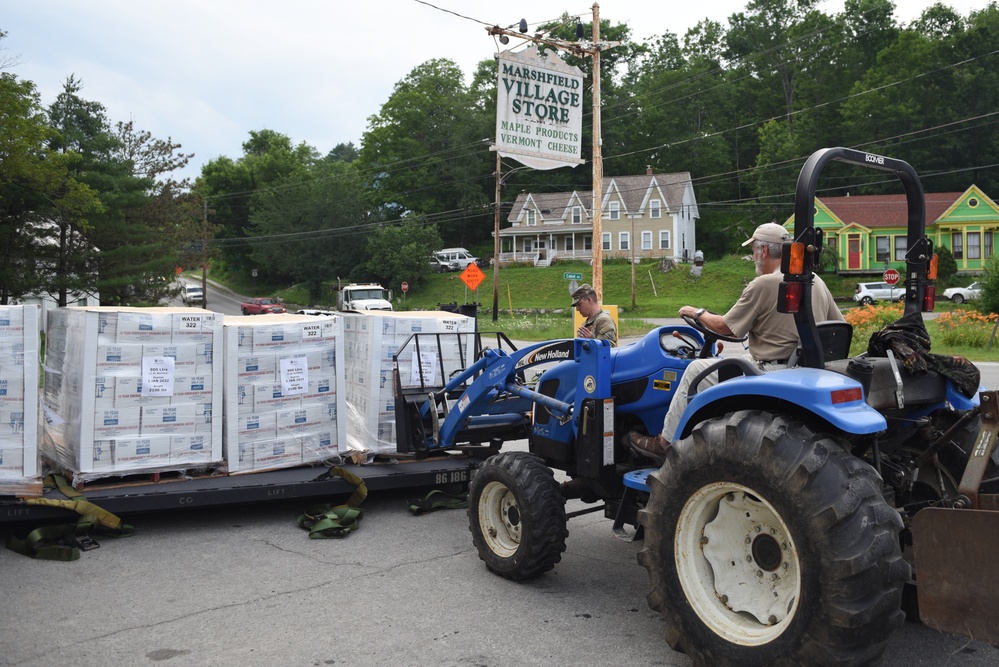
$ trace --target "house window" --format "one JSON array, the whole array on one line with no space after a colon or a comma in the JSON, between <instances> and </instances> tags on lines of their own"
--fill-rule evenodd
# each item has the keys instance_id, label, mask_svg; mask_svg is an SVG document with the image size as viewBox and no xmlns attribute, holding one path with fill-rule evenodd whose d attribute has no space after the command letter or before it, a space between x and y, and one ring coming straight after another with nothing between
<instances>
[{"instance_id":1,"label":"house window","mask_svg":"<svg viewBox=\"0 0 999 667\"><path fill-rule=\"evenodd\" d=\"M581 224L582 222L581 208L577 206L572 208L572 224Z\"/></svg>"},{"instance_id":2,"label":"house window","mask_svg":"<svg viewBox=\"0 0 999 667\"><path fill-rule=\"evenodd\" d=\"M977 198L973 197L968 199L968 207L971 208L977 208L979 204L979 200Z\"/></svg>"},{"instance_id":3,"label":"house window","mask_svg":"<svg viewBox=\"0 0 999 667\"><path fill-rule=\"evenodd\" d=\"M952 234L952 254L955 259L963 259L963 237L961 232L956 232Z\"/></svg>"},{"instance_id":4,"label":"house window","mask_svg":"<svg viewBox=\"0 0 999 667\"><path fill-rule=\"evenodd\" d=\"M895 251L895 261L905 261L905 257L907 250L907 237L903 235L894 237Z\"/></svg>"},{"instance_id":5,"label":"house window","mask_svg":"<svg viewBox=\"0 0 999 667\"><path fill-rule=\"evenodd\" d=\"M967 236L967 259L981 259L981 240L980 242L981 234L978 232L969 232Z\"/></svg>"},{"instance_id":6,"label":"house window","mask_svg":"<svg viewBox=\"0 0 999 667\"><path fill-rule=\"evenodd\" d=\"M524 252L528 253L533 251L533 239L525 239L524 242Z\"/></svg>"},{"instance_id":7,"label":"house window","mask_svg":"<svg viewBox=\"0 0 999 667\"><path fill-rule=\"evenodd\" d=\"M529 209L525 212L527 213L527 218L526 222L527 226L537 226L537 219L536 217L537 211L533 209Z\"/></svg>"},{"instance_id":8,"label":"house window","mask_svg":"<svg viewBox=\"0 0 999 667\"><path fill-rule=\"evenodd\" d=\"M993 232L989 231L984 232L984 258L990 258L993 254Z\"/></svg>"},{"instance_id":9,"label":"house window","mask_svg":"<svg viewBox=\"0 0 999 667\"><path fill-rule=\"evenodd\" d=\"M583 241L583 247L584 251L592 251L593 247L592 239L592 235L585 235Z\"/></svg>"},{"instance_id":10,"label":"house window","mask_svg":"<svg viewBox=\"0 0 999 667\"><path fill-rule=\"evenodd\" d=\"M602 235L602 249L606 251L611 250L611 234L608 232L604 232Z\"/></svg>"},{"instance_id":11,"label":"house window","mask_svg":"<svg viewBox=\"0 0 999 667\"><path fill-rule=\"evenodd\" d=\"M620 220L620 203L617 201L610 201L609 204L609 220Z\"/></svg>"},{"instance_id":12,"label":"house window","mask_svg":"<svg viewBox=\"0 0 999 667\"><path fill-rule=\"evenodd\" d=\"M623 251L630 249L630 232L619 232L619 249Z\"/></svg>"},{"instance_id":13,"label":"house window","mask_svg":"<svg viewBox=\"0 0 999 667\"><path fill-rule=\"evenodd\" d=\"M652 231L643 231L642 236L641 249L644 251L652 251Z\"/></svg>"},{"instance_id":14,"label":"house window","mask_svg":"<svg viewBox=\"0 0 999 667\"><path fill-rule=\"evenodd\" d=\"M659 233L659 249L670 249L670 231L666 230L661 230Z\"/></svg>"},{"instance_id":15,"label":"house window","mask_svg":"<svg viewBox=\"0 0 999 667\"><path fill-rule=\"evenodd\" d=\"M884 262L890 260L890 237L886 236L879 236L875 238L876 246L876 262Z\"/></svg>"},{"instance_id":16,"label":"house window","mask_svg":"<svg viewBox=\"0 0 999 667\"><path fill-rule=\"evenodd\" d=\"M650 217L654 219L661 218L661 201L657 199L650 200Z\"/></svg>"},{"instance_id":17,"label":"house window","mask_svg":"<svg viewBox=\"0 0 999 667\"><path fill-rule=\"evenodd\" d=\"M574 251L574 238L570 235L565 238L564 250L568 251Z\"/></svg>"}]
</instances>

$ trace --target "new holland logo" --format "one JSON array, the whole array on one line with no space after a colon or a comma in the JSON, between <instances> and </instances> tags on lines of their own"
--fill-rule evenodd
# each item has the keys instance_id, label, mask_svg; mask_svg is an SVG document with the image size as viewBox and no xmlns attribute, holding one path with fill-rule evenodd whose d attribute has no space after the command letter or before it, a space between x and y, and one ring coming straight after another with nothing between
<instances>
[{"instance_id":1,"label":"new holland logo","mask_svg":"<svg viewBox=\"0 0 999 667\"><path fill-rule=\"evenodd\" d=\"M515 368L520 368L540 363L562 361L572 358L573 347L573 343L570 341L557 343L540 348L529 354L516 363Z\"/></svg>"}]
</instances>

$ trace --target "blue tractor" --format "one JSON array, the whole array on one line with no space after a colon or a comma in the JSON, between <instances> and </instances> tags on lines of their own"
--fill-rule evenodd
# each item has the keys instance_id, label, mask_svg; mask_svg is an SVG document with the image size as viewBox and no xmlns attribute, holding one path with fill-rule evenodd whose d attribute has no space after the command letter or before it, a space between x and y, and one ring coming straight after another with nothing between
<instances>
[{"instance_id":1,"label":"blue tractor","mask_svg":"<svg viewBox=\"0 0 999 667\"><path fill-rule=\"evenodd\" d=\"M876 662L908 612L937 628L999 643L993 555L999 547L998 514L997 394L980 387L970 397L942 372L913 373L888 349L884 355L849 357L850 325L815 323L811 308L810 289L823 239L814 222L814 197L819 174L832 161L889 172L900 180L909 206L904 318L934 309L932 244L926 236L923 191L916 173L904 161L833 147L810 156L797 183L793 240L785 245L779 311L793 314L801 340L795 367L764 374L742 359L718 356L720 335L695 322L651 330L642 340L618 350L594 340L551 341L512 351L477 346L474 363L455 371L443 388L405 387L396 369L399 451L421 456L440 450L471 450L485 457L469 484L468 519L477 553L491 571L510 580L530 579L554 568L566 548L568 496L599 504L619 536L645 539L638 559L650 577L649 603L665 619L667 643L700 665L855 665ZM679 380L692 359L716 356L722 382L699 392L694 380L688 407L661 468L635 457L621 441L630 430L658 433ZM526 438L529 451L500 451L503 441ZM568 481L556 482L555 470L563 471Z\"/></svg>"}]
</instances>

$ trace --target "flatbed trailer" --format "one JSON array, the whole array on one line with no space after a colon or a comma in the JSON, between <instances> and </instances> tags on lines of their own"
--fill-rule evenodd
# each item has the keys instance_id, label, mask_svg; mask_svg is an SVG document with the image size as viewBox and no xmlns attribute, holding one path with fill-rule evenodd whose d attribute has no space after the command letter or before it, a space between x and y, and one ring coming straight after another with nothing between
<instances>
[{"instance_id":1,"label":"flatbed trailer","mask_svg":"<svg viewBox=\"0 0 999 667\"><path fill-rule=\"evenodd\" d=\"M319 466L291 468L237 475L207 475L198 477L172 478L95 482L84 487L81 491L87 500L116 515L137 514L168 510L228 506L292 499L328 499L350 494L354 487L340 477L328 475L329 468ZM363 480L369 492L426 488L451 488L467 485L471 471L477 460L470 456L459 455L363 465L343 464L343 468L355 474ZM65 519L69 514L63 509L27 504L13 496L0 496L0 523ZM46 497L62 497L58 491L52 490Z\"/></svg>"}]
</instances>

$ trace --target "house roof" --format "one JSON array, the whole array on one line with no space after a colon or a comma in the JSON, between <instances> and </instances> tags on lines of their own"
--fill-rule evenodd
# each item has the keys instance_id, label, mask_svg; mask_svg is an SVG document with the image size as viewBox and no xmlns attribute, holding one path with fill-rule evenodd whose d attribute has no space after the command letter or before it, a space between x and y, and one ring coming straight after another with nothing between
<instances>
[{"instance_id":1,"label":"house roof","mask_svg":"<svg viewBox=\"0 0 999 667\"><path fill-rule=\"evenodd\" d=\"M870 229L907 226L907 202L904 194L831 197L819 197L818 200L827 207L846 225L854 223ZM964 193L959 192L925 194L926 222L928 227L934 224Z\"/></svg>"},{"instance_id":2,"label":"house roof","mask_svg":"<svg viewBox=\"0 0 999 667\"><path fill-rule=\"evenodd\" d=\"M602 182L603 206L611 198L621 199L623 213L636 214L643 210L650 188L657 187L661 191L665 210L670 211L679 210L683 203L684 192L691 180L689 172L679 172L664 174L647 174L636 176L605 177ZM567 206L576 205L576 199L587 213L592 210L592 191L582 191L547 193L520 193L515 201L508 217L509 222L521 221L525 206L538 209L543 220L564 219Z\"/></svg>"}]
</instances>

